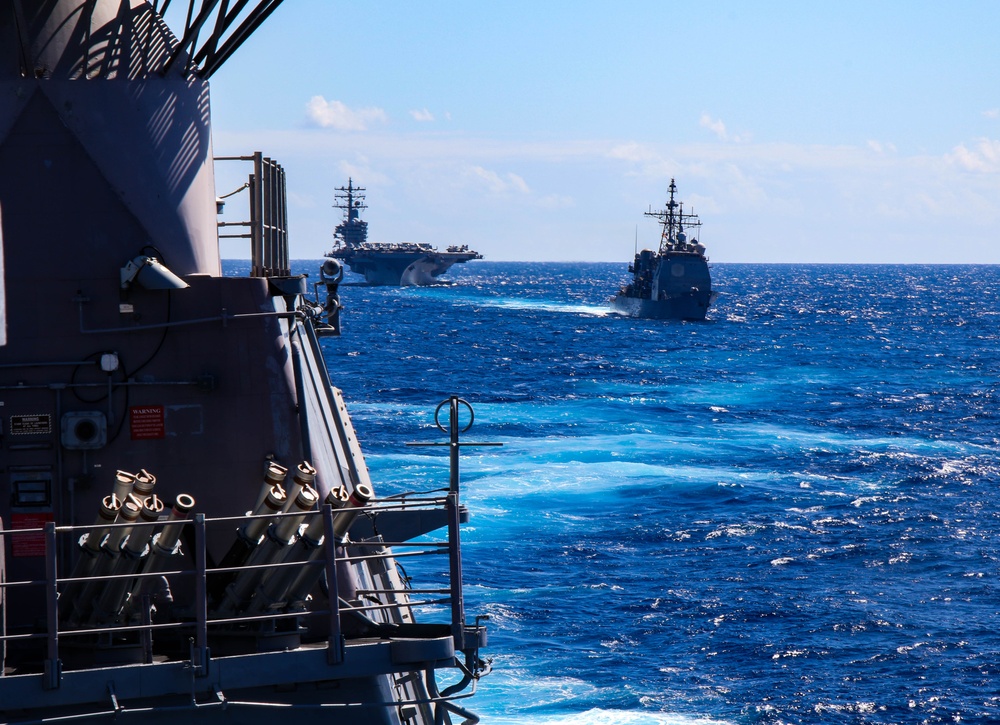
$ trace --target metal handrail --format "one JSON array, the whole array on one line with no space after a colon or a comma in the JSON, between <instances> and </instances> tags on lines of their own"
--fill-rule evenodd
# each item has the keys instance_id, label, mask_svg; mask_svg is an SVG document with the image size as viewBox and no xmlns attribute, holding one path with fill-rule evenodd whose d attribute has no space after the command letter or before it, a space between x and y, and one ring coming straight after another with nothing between
<instances>
[{"instance_id":1,"label":"metal handrail","mask_svg":"<svg viewBox=\"0 0 1000 725\"><path fill-rule=\"evenodd\" d=\"M451 604L453 617L462 615L460 569L455 580L455 564L458 554L458 509L453 494L446 498L434 497L425 500L379 501L355 509L364 514L419 508L440 509L443 503L448 512L448 536L444 541L388 542L380 540L334 542L329 536L324 557L311 560L212 568L207 567L206 530L209 525L221 525L261 518L273 519L293 514L208 518L201 514L177 524L193 527L195 532L194 566L133 573L112 573L101 576L58 576L59 563L57 537L78 535L100 529L163 525L163 521L67 526L57 526L52 522L35 529L0 529L0 537L44 534L46 578L0 582L0 588L7 590L30 587L43 587L46 595L45 631L0 635L0 642L47 639L45 670L47 686L57 687L61 675L60 638L91 635L122 634L170 630L194 632L196 661L191 665L203 673L207 664L209 629L225 625L294 619L304 615L330 615L331 635L327 644L331 662L343 661L340 613L379 611L404 606L411 608ZM195 619L153 623L60 627L58 601L59 590L67 585L164 577L194 577L195 583ZM267 611L262 614L239 614L210 618L208 610L207 581L209 577L238 571L267 570L294 567L304 568L326 566L330 579L330 607L322 610L296 611ZM404 601L359 605L343 602L336 592L336 561L343 558L353 562L440 555L449 552L449 587L437 589L413 589L404 581L401 588L358 588L357 595L405 595ZM404 547L414 547L414 551L373 553L338 556L338 544L346 549ZM326 504L322 510L311 512L306 516L322 515L327 521L327 530L332 530L332 508ZM462 642L464 619L450 622L458 646ZM413 595L448 594L446 598L410 600Z\"/></svg>"}]
</instances>

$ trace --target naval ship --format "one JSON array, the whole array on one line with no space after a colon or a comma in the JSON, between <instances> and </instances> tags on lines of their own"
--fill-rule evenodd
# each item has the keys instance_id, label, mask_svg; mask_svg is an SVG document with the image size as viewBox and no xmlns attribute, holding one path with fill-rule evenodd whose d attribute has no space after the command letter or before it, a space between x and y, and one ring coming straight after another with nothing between
<instances>
[{"instance_id":1,"label":"naval ship","mask_svg":"<svg viewBox=\"0 0 1000 725\"><path fill-rule=\"evenodd\" d=\"M460 503L457 464L439 491L382 497L371 477L343 398L329 377L320 344L335 344L341 310L337 292L342 272L335 260L325 261L310 292L307 277L289 271L285 170L263 153L213 159L208 80L279 5L280 0L186 2L174 33L163 17L170 0L7 0L0 5L0 332L0 723L69 722L263 724L282 716L336 724L423 725L478 720L463 704L489 666L479 657L487 635L479 617L467 624L462 584L460 527L469 513ZM252 248L249 276L222 277L214 162L244 164L248 179L246 235ZM457 422L448 443L457 457Z\"/></svg>"},{"instance_id":2,"label":"naval ship","mask_svg":"<svg viewBox=\"0 0 1000 725\"><path fill-rule=\"evenodd\" d=\"M481 254L471 250L467 245L450 246L441 251L429 244L408 242L394 243L367 242L368 223L360 218L360 211L366 209L364 187L355 187L350 177L348 186L336 188L334 207L344 210L344 220L335 228L333 249L326 256L346 263L351 271L364 276L367 284L381 286L418 286L439 283L439 278L455 264L483 258Z\"/></svg>"},{"instance_id":3,"label":"naval ship","mask_svg":"<svg viewBox=\"0 0 1000 725\"><path fill-rule=\"evenodd\" d=\"M688 239L688 230L700 228L701 222L697 215L683 212L683 205L675 200L676 184L671 178L668 201L665 209L656 211L650 210L643 214L660 220L661 238L657 251L646 249L637 252L628 269L633 278L611 299L612 310L630 317L652 319L703 320L713 298L706 249L696 238Z\"/></svg>"}]
</instances>

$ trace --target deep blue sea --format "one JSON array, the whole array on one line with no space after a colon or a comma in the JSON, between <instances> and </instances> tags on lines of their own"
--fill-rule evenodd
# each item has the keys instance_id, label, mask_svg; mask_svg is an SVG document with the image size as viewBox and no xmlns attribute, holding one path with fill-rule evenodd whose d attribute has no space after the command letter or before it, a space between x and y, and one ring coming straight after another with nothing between
<instances>
[{"instance_id":1,"label":"deep blue sea","mask_svg":"<svg viewBox=\"0 0 1000 725\"><path fill-rule=\"evenodd\" d=\"M478 696L464 703L488 724L574 725L697 723L936 723L1000 721L1000 469L997 454L1000 413L1000 266L852 266L715 264L711 270L718 296L705 322L636 321L609 314L605 302L625 277L625 264L473 263L453 268L449 287L395 289L343 285L343 337L323 341L334 384L344 391L378 494L447 485L447 456L442 449L406 448L405 442L444 439L433 427L433 409L451 393L472 403L477 419L466 440L501 441L503 448L467 448L462 457L462 499L473 515L463 534L467 615L489 614L493 673L480 682ZM316 278L317 261L296 265Z\"/></svg>"}]
</instances>

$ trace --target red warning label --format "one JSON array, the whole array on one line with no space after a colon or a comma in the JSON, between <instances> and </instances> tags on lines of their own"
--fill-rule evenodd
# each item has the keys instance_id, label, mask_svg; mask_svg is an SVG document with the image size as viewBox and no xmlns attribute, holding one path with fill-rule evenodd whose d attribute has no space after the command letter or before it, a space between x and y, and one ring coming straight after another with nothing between
<instances>
[{"instance_id":1,"label":"red warning label","mask_svg":"<svg viewBox=\"0 0 1000 725\"><path fill-rule=\"evenodd\" d=\"M43 531L22 534L18 533L10 534L12 545L12 553L13 557L45 556L45 536ZM12 513L11 518L11 524L13 530L34 529L42 529L46 523L54 520L53 513Z\"/></svg>"},{"instance_id":2,"label":"red warning label","mask_svg":"<svg viewBox=\"0 0 1000 725\"><path fill-rule=\"evenodd\" d=\"M165 439L164 406L160 405L151 406L138 406L130 408L129 422L132 440Z\"/></svg>"}]
</instances>

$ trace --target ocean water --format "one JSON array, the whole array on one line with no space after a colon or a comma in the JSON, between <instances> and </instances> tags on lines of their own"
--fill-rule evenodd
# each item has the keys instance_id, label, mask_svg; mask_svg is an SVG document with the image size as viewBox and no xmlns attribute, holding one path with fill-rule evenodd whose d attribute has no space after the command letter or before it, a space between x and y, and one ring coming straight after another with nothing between
<instances>
[{"instance_id":1,"label":"ocean water","mask_svg":"<svg viewBox=\"0 0 1000 725\"><path fill-rule=\"evenodd\" d=\"M471 402L477 417L465 440L502 441L503 448L467 448L462 457L462 499L473 515L462 534L468 617L488 613L493 670L467 705L489 724L898 723L1000 721L1000 486L997 452L1000 393L1000 266L826 266L714 264L712 274L719 295L705 323L636 321L609 314L604 302L625 278L625 264L472 263L452 269L449 287L393 289L344 285L343 337L322 343L334 382L344 392L379 495L447 485L447 454L404 443L444 439L433 426L433 410L451 393ZM298 265L315 276L318 261Z\"/></svg>"}]
</instances>

